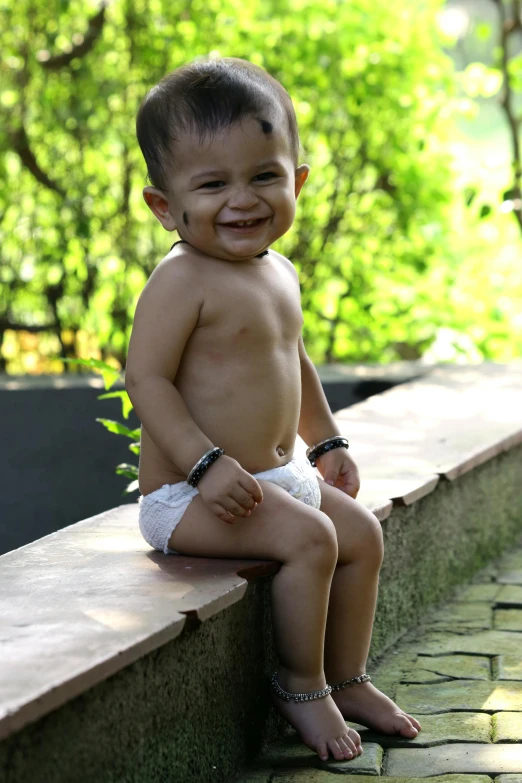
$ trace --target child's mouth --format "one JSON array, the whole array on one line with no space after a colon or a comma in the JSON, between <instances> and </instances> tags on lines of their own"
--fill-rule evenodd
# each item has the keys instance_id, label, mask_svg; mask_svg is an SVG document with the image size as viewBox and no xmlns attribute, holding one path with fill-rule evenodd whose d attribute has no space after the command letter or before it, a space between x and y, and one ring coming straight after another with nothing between
<instances>
[{"instance_id":1,"label":"child's mouth","mask_svg":"<svg viewBox=\"0 0 522 783\"><path fill-rule=\"evenodd\" d=\"M244 234L248 234L255 233L261 225L263 225L269 218L258 218L260 219L255 219L218 224L222 227L232 231L235 233Z\"/></svg>"}]
</instances>

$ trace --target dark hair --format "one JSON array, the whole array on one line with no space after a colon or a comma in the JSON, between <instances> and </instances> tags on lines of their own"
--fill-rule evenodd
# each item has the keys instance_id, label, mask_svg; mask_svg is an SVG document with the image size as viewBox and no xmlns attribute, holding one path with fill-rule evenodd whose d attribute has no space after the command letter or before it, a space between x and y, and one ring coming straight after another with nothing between
<instances>
[{"instance_id":1,"label":"dark hair","mask_svg":"<svg viewBox=\"0 0 522 783\"><path fill-rule=\"evenodd\" d=\"M168 74L146 95L138 111L136 122L136 133L147 167L149 180L153 186L166 190L168 159L173 156L173 145L183 133L196 131L202 140L216 132L239 122L245 117L256 117L260 122L264 132L269 133L273 125L260 117L260 113L277 105L283 110L289 132L291 152L296 166L300 147L299 135L295 113L290 97L280 83L261 68L247 61L237 58L221 58L216 60L200 60L184 66Z\"/></svg>"}]
</instances>

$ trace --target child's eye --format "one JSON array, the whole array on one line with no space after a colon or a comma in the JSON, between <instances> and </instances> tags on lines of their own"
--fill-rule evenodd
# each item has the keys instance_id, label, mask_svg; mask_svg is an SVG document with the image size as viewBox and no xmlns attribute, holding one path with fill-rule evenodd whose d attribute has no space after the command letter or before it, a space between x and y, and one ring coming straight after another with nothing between
<instances>
[{"instance_id":1,"label":"child's eye","mask_svg":"<svg viewBox=\"0 0 522 783\"><path fill-rule=\"evenodd\" d=\"M260 174L254 179L261 179L261 181L268 181L268 180L277 176L274 172L265 172Z\"/></svg>"},{"instance_id":2,"label":"child's eye","mask_svg":"<svg viewBox=\"0 0 522 783\"><path fill-rule=\"evenodd\" d=\"M199 187L203 188L206 188L213 189L221 187L224 185L224 181L213 181L211 182L205 183Z\"/></svg>"}]
</instances>

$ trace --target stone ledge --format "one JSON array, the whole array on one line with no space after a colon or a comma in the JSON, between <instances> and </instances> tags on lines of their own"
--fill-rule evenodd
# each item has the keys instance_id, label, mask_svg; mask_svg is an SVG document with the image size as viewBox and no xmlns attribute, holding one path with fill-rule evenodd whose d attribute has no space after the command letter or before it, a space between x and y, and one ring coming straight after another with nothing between
<instances>
[{"instance_id":1,"label":"stone ledge","mask_svg":"<svg viewBox=\"0 0 522 783\"><path fill-rule=\"evenodd\" d=\"M40 725L47 725L46 744L55 736L54 754L61 759L58 729L81 699L95 705L100 694L116 693L150 665L155 655L168 649L197 649L185 643L210 645L201 651L211 662L217 650L234 644L234 637L224 635L219 645L209 630L227 627L227 617L242 615L248 579L275 573L276 565L249 561L212 561L212 572L197 572L196 558L169 558L151 551L139 536L136 505L120 507L66 529L6 556L0 562L10 563L6 579L7 611L14 642L8 662L15 660L18 677L10 677L11 696L4 713L4 726L16 734L5 752L10 759L13 747L27 748L39 738ZM455 421L449 421L446 438L441 429L447 409L438 412L424 404L429 425L422 429L419 410L411 417L403 400L417 396L418 384L431 383L431 377L383 394L379 409L375 397L363 427L349 436L363 475L362 502L380 512L387 546L372 651L381 652L425 613L425 607L442 600L453 585L466 578L516 536L522 518L519 488L519 448L505 427L522 428L519 411L517 422L503 420L509 411L513 379L502 388L499 377L484 370L490 396L499 386L500 419L482 430L476 427L479 404L468 406L474 413L453 437ZM470 442L463 434L467 426L475 438L489 438L494 431L502 444L511 443L511 452L498 451L487 461L459 473L458 481L440 480L437 472L442 464L468 464ZM486 631L465 637L455 635L457 648L441 650L427 644L426 655L469 652L459 648L476 643L478 653L487 656L510 655L510 649L499 643L506 635L499 631ZM126 770L140 763L141 724L124 711L117 717L129 722L129 735L118 749L127 748ZM220 756L220 725L238 714L233 698L220 704L220 720L211 737L213 752ZM453 379L446 388L441 374L435 386L444 406L457 399L466 387ZM172 783L198 780L186 749ZM39 670L36 651L45 639L56 639L63 645L48 649ZM514 560L501 578L518 580L519 565ZM41 602L36 618L25 617L37 594ZM262 663L256 662L256 688L262 692ZM382 487L396 475L399 490L384 492ZM192 659L176 662L188 677ZM187 633L203 620L208 633ZM50 620L53 608L62 619L63 628ZM99 780L95 769L81 783ZM185 710L189 697L185 691L178 709ZM217 782L225 779L223 768L211 777ZM72 760L79 751L69 744L66 750ZM143 780L161 780L166 770ZM341 427L349 426L347 417L337 417ZM477 371L467 377L475 389ZM438 438L440 442L434 454L429 448ZM23 660L21 648L35 657ZM493 531L490 522L493 512L497 523ZM21 682L27 691L14 693ZM382 436L388 420L388 441ZM510 710L510 703L492 709ZM38 764L30 754L26 764ZM211 674L205 687L213 688ZM56 711L34 724L51 709ZM69 742L80 742L76 733ZM41 672L47 666L47 681ZM67 776L55 780L71 782ZM432 640L442 639L435 631Z\"/></svg>"},{"instance_id":2,"label":"stone ledge","mask_svg":"<svg viewBox=\"0 0 522 783\"><path fill-rule=\"evenodd\" d=\"M188 618L201 622L210 618L243 598L249 580L275 574L279 569L278 563L241 560L208 560L201 558L167 557L150 549L141 537L137 522L138 507L126 505L73 525L1 557L2 627L3 643L0 647L0 739L34 721L180 635Z\"/></svg>"},{"instance_id":3,"label":"stone ledge","mask_svg":"<svg viewBox=\"0 0 522 783\"><path fill-rule=\"evenodd\" d=\"M248 579L274 574L278 565L248 561L206 561L194 558L168 557L150 550L141 538L137 524L137 506L123 506L72 526L2 557L1 588L8 599L4 604L4 625L10 629L10 643L3 646L4 665L0 667L6 697L0 713L3 736L16 731L182 633L188 617L202 622L242 599ZM433 515L439 500L436 492L418 502L429 504L422 511L423 520L411 517L412 507L397 508L384 524L388 553L383 567L382 586L391 585L397 578L396 567L403 559L406 583L398 589L412 612L412 598L404 588L409 584L420 585L421 572L426 576L415 537L419 536L426 546L428 530L439 527ZM410 616L401 611L400 624L395 625L397 587L382 590L374 633L375 649L382 650L419 617L421 603ZM426 650L426 654L465 653L475 637L456 637L457 649ZM407 543L417 552L415 567L421 570L415 575L408 570L412 556L398 551ZM452 516L447 515L441 496L443 522L453 528ZM501 631L484 631L488 640L504 637ZM506 651L488 645L485 654L496 655ZM33 616L21 621L31 604ZM425 601L434 601L428 591L423 588ZM442 585L436 585L434 595L440 598ZM453 492L453 483L439 492ZM153 603L155 611L152 615L145 609ZM491 482L486 480L487 490L491 497ZM466 571L451 578L466 577ZM498 545L503 542L494 531ZM446 590L447 571L443 571ZM510 709L504 705L495 709Z\"/></svg>"},{"instance_id":4,"label":"stone ledge","mask_svg":"<svg viewBox=\"0 0 522 783\"><path fill-rule=\"evenodd\" d=\"M424 364L418 361L398 361L386 365L370 363L356 365L338 364L329 364L316 366L321 381L335 383L370 381L388 381L399 384L414 380L428 374L438 365L430 364Z\"/></svg>"},{"instance_id":5,"label":"stone ledge","mask_svg":"<svg viewBox=\"0 0 522 783\"><path fill-rule=\"evenodd\" d=\"M393 498L394 505L406 505L436 489L438 478L453 480L522 443L522 417L519 400L522 377L522 362L507 366L486 363L476 366L438 366L422 379L403 384L337 413L336 417L343 435L349 439L362 476L368 477L363 483L359 497L366 506ZM375 447L377 442L379 459L376 464Z\"/></svg>"}]
</instances>

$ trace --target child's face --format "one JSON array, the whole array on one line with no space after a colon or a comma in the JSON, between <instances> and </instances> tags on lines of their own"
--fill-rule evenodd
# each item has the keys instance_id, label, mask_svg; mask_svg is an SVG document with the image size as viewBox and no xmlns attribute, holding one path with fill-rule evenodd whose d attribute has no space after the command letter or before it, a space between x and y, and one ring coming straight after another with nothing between
<instances>
[{"instance_id":1,"label":"child's face","mask_svg":"<svg viewBox=\"0 0 522 783\"><path fill-rule=\"evenodd\" d=\"M144 188L144 197L153 212L167 230L177 229L182 238L209 256L234 261L243 261L253 258L267 248L290 228L294 219L296 199L308 175L309 168L305 165L295 169L282 118L271 123L273 128L269 134L263 130L260 120L249 118L238 124L217 133L212 139L201 144L198 138L187 134L175 144L176 167L169 179L167 193L151 188ZM255 221L250 225L238 226L238 221Z\"/></svg>"}]
</instances>

